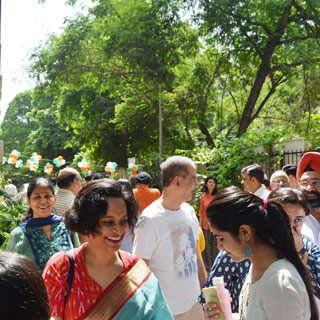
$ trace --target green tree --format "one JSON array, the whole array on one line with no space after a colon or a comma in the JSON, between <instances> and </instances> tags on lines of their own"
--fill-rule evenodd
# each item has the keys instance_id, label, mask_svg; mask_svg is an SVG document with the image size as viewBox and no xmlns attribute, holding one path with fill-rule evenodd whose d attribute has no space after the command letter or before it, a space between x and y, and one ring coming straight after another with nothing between
<instances>
[{"instance_id":1,"label":"green tree","mask_svg":"<svg viewBox=\"0 0 320 320\"><path fill-rule=\"evenodd\" d=\"M4 155L7 157L10 152L15 149L21 152L23 152L30 133L38 128L38 123L33 119L28 116L28 114L32 109L34 107L32 101L32 94L30 91L26 91L15 96L13 100L9 104L9 106L5 114L4 119L1 125L0 139L4 141Z\"/></svg>"},{"instance_id":2,"label":"green tree","mask_svg":"<svg viewBox=\"0 0 320 320\"><path fill-rule=\"evenodd\" d=\"M68 21L64 34L59 37L53 36L34 53L31 72L38 80L38 92L43 95L50 94L54 95L60 118L65 119L75 131L84 148L90 147L95 155L100 155L100 159L107 160L115 157L115 149L122 165L128 156L143 156L157 150L158 132L158 112L159 84L165 94L173 91L174 69L186 55L191 55L197 47L196 33L186 23L181 21L178 13L179 9L175 1L150 1L140 0L118 1L100 1L98 5L92 8L88 17L79 16L76 20ZM170 100L163 103L164 138L165 151L172 152L178 140L183 147L190 145L189 137L179 140L176 137L184 127L178 110L172 106ZM84 128L95 128L97 119L94 114L97 109L111 117L105 118L97 113L96 117L100 117L101 130L89 130L91 135L82 132ZM110 129L114 134L107 141L105 136L110 136ZM107 148L102 142L111 141Z\"/></svg>"},{"instance_id":3,"label":"green tree","mask_svg":"<svg viewBox=\"0 0 320 320\"><path fill-rule=\"evenodd\" d=\"M14 165L6 164L1 165L1 170L4 174L4 179L11 178L16 185L20 185L27 182L35 176L44 174L43 166L48 162L61 155L67 162L71 163L74 156L79 150L76 144L72 145L72 149L68 143L72 140L73 134L72 130L66 131L66 124L59 125L57 115L55 111L52 107L53 101L47 97L35 97L31 90L17 95L10 103L1 126L1 134L0 138L4 141L4 154L6 158L13 149L18 150L21 154L20 158L23 162L23 167L17 169ZM35 151L44 158L40 163L38 172L34 172L25 167L27 161L31 156Z\"/></svg>"},{"instance_id":4,"label":"green tree","mask_svg":"<svg viewBox=\"0 0 320 320\"><path fill-rule=\"evenodd\" d=\"M320 36L319 1L279 0L257 1L247 0L243 1L223 0L212 1L204 0L196 1L200 9L198 16L205 37L211 46L219 47L222 55L229 54L229 61L237 66L246 77L247 98L242 110L237 133L238 138L244 133L252 122L258 115L279 86L293 75L301 70L303 66L311 67L319 62L320 48L318 40Z\"/></svg>"},{"instance_id":5,"label":"green tree","mask_svg":"<svg viewBox=\"0 0 320 320\"><path fill-rule=\"evenodd\" d=\"M317 70L319 58L319 5L317 1L284 0L250 1L219 0L215 1L201 0L180 1L112 0L108 1L98 1L86 16L79 15L76 19L66 21L64 33L60 36L52 36L33 53L31 71L38 81L37 91L40 96L52 96L60 122L65 120L75 134L70 144L80 144L85 154L90 154L99 164L111 160L125 166L127 157L136 156L139 162L145 162L153 169L152 159L157 159L158 145L158 109L159 87L162 91L164 134L164 154L172 154L177 149L191 149L204 142L210 149L219 146L222 134L229 139L235 136L239 137L250 128L249 133L261 133L265 129L275 129L285 124L287 129L286 135L306 135L315 146L317 140L315 115L319 92ZM187 3L192 3L197 10L197 19L191 24L183 16L181 9ZM288 114L293 114L292 121L287 123ZM76 1L67 1L73 5Z\"/></svg>"}]
</instances>

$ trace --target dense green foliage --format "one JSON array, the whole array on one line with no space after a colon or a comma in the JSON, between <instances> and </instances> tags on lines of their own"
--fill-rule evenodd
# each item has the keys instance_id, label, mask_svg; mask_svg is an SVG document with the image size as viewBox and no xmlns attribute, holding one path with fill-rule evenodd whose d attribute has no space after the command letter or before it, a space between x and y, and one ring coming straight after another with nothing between
<instances>
[{"instance_id":1,"label":"dense green foliage","mask_svg":"<svg viewBox=\"0 0 320 320\"><path fill-rule=\"evenodd\" d=\"M11 101L7 110L3 121L1 125L1 129L0 140L5 141L4 146L4 154L7 155L14 149L21 148L21 146L25 146L27 142L29 134L38 128L38 125L36 121L28 116L29 113L32 109L32 99L31 92L26 92L19 94Z\"/></svg>"},{"instance_id":2,"label":"dense green foliage","mask_svg":"<svg viewBox=\"0 0 320 320\"><path fill-rule=\"evenodd\" d=\"M291 78L298 72L319 63L319 36L320 21L319 14L319 1L278 0L258 1L247 0L243 1L225 0L210 1L206 0L193 1L198 3L201 10L197 15L200 19L200 27L209 43L213 43L220 48L220 55L228 55L228 63L232 62L241 70L245 70L243 78L238 82L243 84L248 92L240 118L237 136L244 134L251 123L258 115L279 86Z\"/></svg>"},{"instance_id":3,"label":"dense green foliage","mask_svg":"<svg viewBox=\"0 0 320 320\"><path fill-rule=\"evenodd\" d=\"M114 161L126 168L128 157L134 157L156 176L158 175L159 99L162 98L163 144L164 158L181 150L196 159L201 152L214 159L214 165L206 158L208 168L219 177L221 185L239 182L239 168L254 161L262 161L266 156L243 151L251 148L249 141L255 141L255 145L269 145L279 138L295 137L304 136L312 149L320 144L318 107L320 104L319 67L320 55L319 1L281 0L255 1L209 0L115 0L107 1L97 0L87 14L66 20L63 34L50 36L32 53L29 73L37 81L33 92L22 93L13 100L1 129L6 148L20 149L24 157L35 151L47 158L63 155L70 163L75 154L86 156L100 171L107 161ZM21 124L21 138L14 134L17 121ZM65 1L72 6L78 1ZM17 119L13 112L22 114Z\"/></svg>"},{"instance_id":4,"label":"dense green foliage","mask_svg":"<svg viewBox=\"0 0 320 320\"><path fill-rule=\"evenodd\" d=\"M63 156L66 161L71 163L74 157L75 153L79 150L76 144L72 148L68 147L68 142L72 140L73 134L72 130L66 132L66 124L59 125L57 115L53 108L45 108L52 103L52 100L45 97L40 99L34 96L32 92L27 91L16 96L9 105L2 124L1 123L0 140L4 140L4 155L7 159L12 150L18 150L21 154L20 158L23 162L23 167L17 168L13 165L5 163L0 168L4 174L3 178L5 181L10 178L19 186L27 182L32 178L38 175L43 175L43 168L49 160L52 164L53 159L59 156ZM33 172L25 167L27 161L31 156L35 152L43 156L43 160L39 164L39 172Z\"/></svg>"},{"instance_id":5,"label":"dense green foliage","mask_svg":"<svg viewBox=\"0 0 320 320\"><path fill-rule=\"evenodd\" d=\"M20 225L21 221L27 210L27 206L20 201L15 201L11 199L11 198L4 190L0 189L0 243L1 249L4 249L10 233L13 229Z\"/></svg>"}]
</instances>

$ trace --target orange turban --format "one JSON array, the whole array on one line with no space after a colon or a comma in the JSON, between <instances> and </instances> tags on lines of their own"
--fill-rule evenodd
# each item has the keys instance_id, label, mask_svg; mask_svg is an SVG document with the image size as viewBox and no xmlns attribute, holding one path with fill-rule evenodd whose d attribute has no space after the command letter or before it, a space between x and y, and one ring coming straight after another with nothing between
<instances>
[{"instance_id":1,"label":"orange turban","mask_svg":"<svg viewBox=\"0 0 320 320\"><path fill-rule=\"evenodd\" d=\"M305 153L301 159L297 168L297 172L296 176L298 183L300 179L300 178L305 171L307 171L306 169L309 167L320 174L320 153L316 152L307 152L309 153Z\"/></svg>"}]
</instances>

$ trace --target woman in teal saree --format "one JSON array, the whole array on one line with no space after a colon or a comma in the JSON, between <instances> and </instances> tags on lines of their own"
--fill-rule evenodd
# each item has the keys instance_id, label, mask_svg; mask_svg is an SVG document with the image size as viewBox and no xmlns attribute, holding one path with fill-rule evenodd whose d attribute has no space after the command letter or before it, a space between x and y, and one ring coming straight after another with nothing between
<instances>
[{"instance_id":1,"label":"woman in teal saree","mask_svg":"<svg viewBox=\"0 0 320 320\"><path fill-rule=\"evenodd\" d=\"M142 259L129 253L119 250L122 241L129 228L135 225L138 215L137 205L133 195L117 182L112 180L103 179L90 182L80 191L75 200L73 207L65 215L66 225L73 231L80 232L88 237L88 241L79 248L72 250L74 265L73 270L74 274L70 293L66 301L68 277L70 271L70 261L67 254L63 252L55 254L47 263L43 275L49 298L52 319L91 319L146 319L173 319L164 297L158 281Z\"/></svg>"}]
</instances>

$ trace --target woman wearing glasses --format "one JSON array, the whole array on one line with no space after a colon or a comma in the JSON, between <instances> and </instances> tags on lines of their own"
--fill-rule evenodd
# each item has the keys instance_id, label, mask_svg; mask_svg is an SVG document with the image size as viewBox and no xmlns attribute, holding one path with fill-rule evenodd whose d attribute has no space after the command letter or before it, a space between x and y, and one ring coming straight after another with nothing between
<instances>
[{"instance_id":1,"label":"woman wearing glasses","mask_svg":"<svg viewBox=\"0 0 320 320\"><path fill-rule=\"evenodd\" d=\"M289 188L282 188L272 192L269 196L268 201L272 202L273 201L280 203L288 215L293 236L298 254L303 264L309 269L312 280L312 283L314 290L315 299L319 310L320 310L320 259L320 248L308 237L300 233L302 229L306 215L309 215L309 211L306 200L301 191Z\"/></svg>"}]
</instances>

